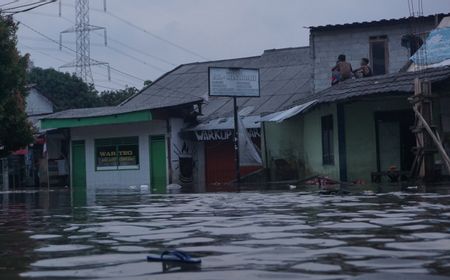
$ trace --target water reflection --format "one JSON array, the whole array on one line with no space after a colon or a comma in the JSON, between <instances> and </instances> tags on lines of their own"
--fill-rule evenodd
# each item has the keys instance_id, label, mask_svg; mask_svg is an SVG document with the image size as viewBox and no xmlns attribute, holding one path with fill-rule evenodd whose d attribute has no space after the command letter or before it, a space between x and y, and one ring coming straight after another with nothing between
<instances>
[{"instance_id":1,"label":"water reflection","mask_svg":"<svg viewBox=\"0 0 450 280\"><path fill-rule=\"evenodd\" d=\"M73 198L68 191L42 192L2 193L0 212L0 274L2 279L30 278L43 279L53 278L173 279L242 279L339 279L377 277L372 279L394 279L395 275L410 273L409 279L431 279L450 274L450 195L394 193L346 196L324 196L302 192L288 192L158 195L142 195L138 194L87 196L86 200ZM161 264L145 262L146 253L163 251L168 248L180 249L202 258L203 271L171 274L161 274Z\"/></svg>"}]
</instances>

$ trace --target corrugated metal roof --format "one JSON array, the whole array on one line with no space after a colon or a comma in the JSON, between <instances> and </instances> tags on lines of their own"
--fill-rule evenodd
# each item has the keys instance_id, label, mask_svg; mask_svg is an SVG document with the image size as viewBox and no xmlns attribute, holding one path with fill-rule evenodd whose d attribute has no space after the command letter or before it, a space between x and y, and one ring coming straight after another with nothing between
<instances>
[{"instance_id":1,"label":"corrugated metal roof","mask_svg":"<svg viewBox=\"0 0 450 280\"><path fill-rule=\"evenodd\" d=\"M262 118L262 121L273 122L279 122L277 123L283 122L283 121L301 113L305 110L309 108L311 106L316 102L316 100L312 100L312 101L307 102L293 107L289 109L283 111L270 114Z\"/></svg>"},{"instance_id":2,"label":"corrugated metal roof","mask_svg":"<svg viewBox=\"0 0 450 280\"><path fill-rule=\"evenodd\" d=\"M204 102L202 110L203 116L199 117L201 122L214 119L232 116L233 109L231 98L223 97L208 97L208 67L229 67L260 68L261 98L240 98L237 106L252 106L256 109L250 114L256 115L272 113L286 106L285 102L289 100L295 100L310 94L310 87L308 82L311 78L311 64L308 47L282 49L266 50L261 56L197 63L182 65L163 76L146 89L126 102L121 107L149 106L166 102L170 98L170 104L196 100L203 98Z\"/></svg>"},{"instance_id":3,"label":"corrugated metal roof","mask_svg":"<svg viewBox=\"0 0 450 280\"><path fill-rule=\"evenodd\" d=\"M232 116L233 108L231 98L223 97L208 97L208 67L229 67L260 68L261 98L239 98L238 106L253 106L254 110L248 114L257 115L271 113L291 104L290 102L310 94L311 64L308 47L267 50L260 56L196 63L181 65L162 76L145 89L116 107L106 107L88 108L67 110L50 115L45 118L52 119L92 117L127 113L129 112L171 107L193 103L204 103L202 110L203 116L199 117L201 122L207 122L213 119Z\"/></svg>"},{"instance_id":4,"label":"corrugated metal roof","mask_svg":"<svg viewBox=\"0 0 450 280\"><path fill-rule=\"evenodd\" d=\"M328 31L342 29L358 27L377 26L384 25L401 23L410 22L418 25L418 21L434 21L437 17L437 20L441 20L442 18L450 15L449 13L439 13L439 14L423 16L413 17L406 17L394 19L384 19L371 21L357 22L348 23L340 24L331 24L319 26L308 26L313 31Z\"/></svg>"}]
</instances>

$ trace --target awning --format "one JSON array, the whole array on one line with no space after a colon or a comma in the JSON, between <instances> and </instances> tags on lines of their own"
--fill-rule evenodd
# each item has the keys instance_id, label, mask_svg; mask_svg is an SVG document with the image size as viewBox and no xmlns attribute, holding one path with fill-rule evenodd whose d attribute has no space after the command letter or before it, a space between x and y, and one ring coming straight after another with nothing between
<instances>
[{"instance_id":1,"label":"awning","mask_svg":"<svg viewBox=\"0 0 450 280\"><path fill-rule=\"evenodd\" d=\"M122 113L106 115L96 116L78 117L62 118L64 117L56 118L51 118L51 116L41 119L41 129L67 128L88 126L103 125L122 124L152 120L152 116L151 111L148 110L144 111L139 111Z\"/></svg>"},{"instance_id":2,"label":"awning","mask_svg":"<svg viewBox=\"0 0 450 280\"><path fill-rule=\"evenodd\" d=\"M219 118L208 121L202 122L196 126L192 128L186 129L186 131L191 131L214 130L234 130L234 117L225 117L223 118ZM242 121L244 125L247 129L254 128L261 128L261 117L258 115L255 116L248 116L242 117Z\"/></svg>"},{"instance_id":3,"label":"awning","mask_svg":"<svg viewBox=\"0 0 450 280\"><path fill-rule=\"evenodd\" d=\"M270 114L262 118L262 121L269 122L275 122L279 123L282 122L287 119L295 116L299 114L317 102L317 100L313 100L313 101L308 102L291 108L286 110Z\"/></svg>"}]
</instances>

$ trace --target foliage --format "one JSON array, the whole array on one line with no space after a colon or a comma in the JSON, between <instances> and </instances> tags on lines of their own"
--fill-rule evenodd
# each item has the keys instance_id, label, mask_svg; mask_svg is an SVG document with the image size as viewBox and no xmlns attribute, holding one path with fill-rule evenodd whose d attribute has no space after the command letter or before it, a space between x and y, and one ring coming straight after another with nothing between
<instances>
[{"instance_id":1,"label":"foliage","mask_svg":"<svg viewBox=\"0 0 450 280\"><path fill-rule=\"evenodd\" d=\"M32 142L32 131L31 126L28 122L26 117L24 105L24 100L26 80L26 70L28 62L28 55L21 56L17 49L17 25L11 17L0 15L0 125L0 156L5 156L8 152L20 149Z\"/></svg>"},{"instance_id":2,"label":"foliage","mask_svg":"<svg viewBox=\"0 0 450 280\"><path fill-rule=\"evenodd\" d=\"M28 82L31 84L35 84L38 90L53 102L55 107L55 111L58 111L77 108L97 107L102 105L97 93L94 87L85 83L79 78L73 74L59 72L52 68L46 69L37 67L32 68L28 76Z\"/></svg>"},{"instance_id":3,"label":"foliage","mask_svg":"<svg viewBox=\"0 0 450 280\"><path fill-rule=\"evenodd\" d=\"M137 88L133 87L126 87L125 89L121 90L103 91L99 96L102 106L116 106L118 105L130 97L138 93L139 91Z\"/></svg>"},{"instance_id":4,"label":"foliage","mask_svg":"<svg viewBox=\"0 0 450 280\"><path fill-rule=\"evenodd\" d=\"M150 86L153 82L150 80L145 80L144 83L144 87L146 87Z\"/></svg>"}]
</instances>

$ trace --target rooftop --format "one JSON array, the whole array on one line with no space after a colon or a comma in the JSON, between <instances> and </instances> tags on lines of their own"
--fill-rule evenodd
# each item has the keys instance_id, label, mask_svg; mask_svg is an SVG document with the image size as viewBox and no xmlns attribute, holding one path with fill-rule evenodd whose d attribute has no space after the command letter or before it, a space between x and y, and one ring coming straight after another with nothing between
<instances>
[{"instance_id":1,"label":"rooftop","mask_svg":"<svg viewBox=\"0 0 450 280\"><path fill-rule=\"evenodd\" d=\"M204 101L201 121L206 121L217 118L228 117L232 115L233 109L232 99L227 97L208 97L208 67L229 67L260 68L261 98L238 98L238 105L241 109L246 107L249 115L256 115L274 112L300 98L310 94L311 65L308 47L299 47L291 48L267 50L260 56L186 64L182 65L167 73L141 92L124 103L119 107L126 108L152 107L156 104L174 104L194 101L199 99Z\"/></svg>"},{"instance_id":2,"label":"rooftop","mask_svg":"<svg viewBox=\"0 0 450 280\"><path fill-rule=\"evenodd\" d=\"M450 79L450 66L446 66L442 67L437 67L415 72L401 72L365 78L348 80L316 93L294 103L301 104L313 100L317 100L316 104L347 100L347 99L373 95L380 94L398 95L407 93L410 94L414 92L414 82L415 78L427 79L433 83L445 80Z\"/></svg>"},{"instance_id":3,"label":"rooftop","mask_svg":"<svg viewBox=\"0 0 450 280\"><path fill-rule=\"evenodd\" d=\"M447 16L450 16L450 13L439 13L439 14L423 16L413 17L406 17L394 19L384 19L371 21L357 22L348 23L340 24L331 24L319 26L309 26L311 31L332 31L342 29L352 28L359 27L373 27L377 26L394 24L405 23L412 23L417 24L417 21L435 21L437 25L441 19Z\"/></svg>"}]
</instances>

